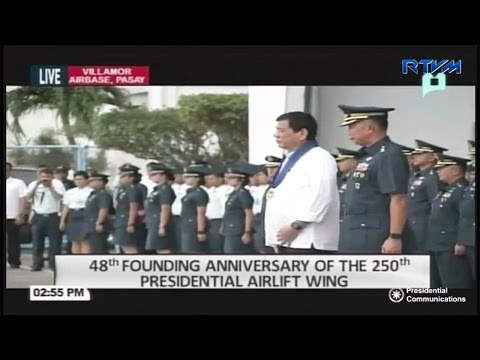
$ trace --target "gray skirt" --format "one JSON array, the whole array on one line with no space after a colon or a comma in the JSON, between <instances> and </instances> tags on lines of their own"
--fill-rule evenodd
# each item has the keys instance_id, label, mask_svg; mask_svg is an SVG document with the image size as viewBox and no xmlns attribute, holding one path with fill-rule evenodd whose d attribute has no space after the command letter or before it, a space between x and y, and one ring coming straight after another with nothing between
<instances>
[{"instance_id":1,"label":"gray skirt","mask_svg":"<svg viewBox=\"0 0 480 360\"><path fill-rule=\"evenodd\" d=\"M180 252L184 254L206 253L208 249L208 242L206 241L200 242L198 239L198 235L196 231L184 228L181 231L181 247Z\"/></svg>"},{"instance_id":2,"label":"gray skirt","mask_svg":"<svg viewBox=\"0 0 480 360\"><path fill-rule=\"evenodd\" d=\"M159 228L159 221L152 223L148 225L146 245L146 250L167 250L172 249L171 239L172 231L171 226L167 226L165 236L161 236L158 234Z\"/></svg>"},{"instance_id":3,"label":"gray skirt","mask_svg":"<svg viewBox=\"0 0 480 360\"><path fill-rule=\"evenodd\" d=\"M224 254L251 254L255 253L253 241L246 245L242 242L241 238L242 238L243 234L241 235L225 235Z\"/></svg>"},{"instance_id":4,"label":"gray skirt","mask_svg":"<svg viewBox=\"0 0 480 360\"><path fill-rule=\"evenodd\" d=\"M141 246L142 241L144 241L145 233L145 229L144 225L134 226L134 233L131 234L127 232L127 227L119 227L115 228L114 233L114 241L116 245L123 246L137 246L135 247Z\"/></svg>"},{"instance_id":5,"label":"gray skirt","mask_svg":"<svg viewBox=\"0 0 480 360\"><path fill-rule=\"evenodd\" d=\"M65 233L69 242L76 241L85 240L85 219L83 210L70 210L66 225Z\"/></svg>"}]
</instances>

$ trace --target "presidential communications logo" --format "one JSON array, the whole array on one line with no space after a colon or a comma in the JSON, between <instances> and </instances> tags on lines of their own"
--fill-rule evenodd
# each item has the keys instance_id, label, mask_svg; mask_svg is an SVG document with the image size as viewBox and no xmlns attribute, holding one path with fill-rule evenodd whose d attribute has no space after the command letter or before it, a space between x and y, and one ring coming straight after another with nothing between
<instances>
[{"instance_id":1,"label":"presidential communications logo","mask_svg":"<svg viewBox=\"0 0 480 360\"><path fill-rule=\"evenodd\" d=\"M391 289L388 294L389 299L393 302L396 303L403 301L405 294L403 290L395 288L396 289Z\"/></svg>"},{"instance_id":2,"label":"presidential communications logo","mask_svg":"<svg viewBox=\"0 0 480 360\"><path fill-rule=\"evenodd\" d=\"M404 289L394 288L389 290L388 297L391 301L395 303L399 303L403 301L410 303L464 303L467 301L465 296L448 296L448 288L416 288Z\"/></svg>"}]
</instances>

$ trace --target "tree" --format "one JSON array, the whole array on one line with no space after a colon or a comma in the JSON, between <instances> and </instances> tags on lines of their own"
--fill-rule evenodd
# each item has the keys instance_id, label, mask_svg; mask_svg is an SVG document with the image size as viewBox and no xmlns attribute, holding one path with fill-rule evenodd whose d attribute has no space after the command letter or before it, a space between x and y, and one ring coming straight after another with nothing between
<instances>
[{"instance_id":1,"label":"tree","mask_svg":"<svg viewBox=\"0 0 480 360\"><path fill-rule=\"evenodd\" d=\"M124 151L142 159L154 158L175 166L182 165L191 160L198 158L206 159L212 163L223 162L233 162L246 159L248 148L248 104L246 95L208 95L202 94L181 97L178 108L150 111L143 109L119 109L98 117L93 124L94 134L93 139L97 145L105 149L114 149Z\"/></svg>"},{"instance_id":2,"label":"tree","mask_svg":"<svg viewBox=\"0 0 480 360\"><path fill-rule=\"evenodd\" d=\"M127 98L126 93L123 89L116 87L33 87L23 86L7 92L7 108L13 117L13 121L6 126L14 133L24 134L20 120L22 115L41 108L47 108L56 111L57 115L61 120L63 131L70 145L75 145L75 135L84 135L91 137L92 133L91 126L94 119L103 105L110 105L121 107L127 105Z\"/></svg>"},{"instance_id":3,"label":"tree","mask_svg":"<svg viewBox=\"0 0 480 360\"><path fill-rule=\"evenodd\" d=\"M217 135L218 145L223 158L232 161L246 161L248 154L248 96L245 94L221 95L211 94L201 94L192 96L182 96L179 100L179 106L184 118L188 119L188 123L196 126L204 130L213 132Z\"/></svg>"}]
</instances>

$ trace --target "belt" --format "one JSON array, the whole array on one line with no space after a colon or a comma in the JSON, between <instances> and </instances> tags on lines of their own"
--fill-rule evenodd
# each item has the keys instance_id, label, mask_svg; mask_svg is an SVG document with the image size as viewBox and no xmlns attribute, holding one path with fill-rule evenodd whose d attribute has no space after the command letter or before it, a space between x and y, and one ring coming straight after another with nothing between
<instances>
[{"instance_id":1,"label":"belt","mask_svg":"<svg viewBox=\"0 0 480 360\"><path fill-rule=\"evenodd\" d=\"M58 213L53 213L45 214L35 213L35 215L46 217L54 216L58 216Z\"/></svg>"},{"instance_id":2,"label":"belt","mask_svg":"<svg viewBox=\"0 0 480 360\"><path fill-rule=\"evenodd\" d=\"M84 210L84 208L79 208L81 209L71 209L72 211L79 212L83 212Z\"/></svg>"}]
</instances>

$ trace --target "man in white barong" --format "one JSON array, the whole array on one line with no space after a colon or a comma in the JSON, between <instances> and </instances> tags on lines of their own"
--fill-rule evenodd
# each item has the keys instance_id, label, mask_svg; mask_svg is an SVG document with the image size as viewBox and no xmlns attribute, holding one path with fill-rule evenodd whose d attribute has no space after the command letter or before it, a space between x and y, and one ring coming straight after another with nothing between
<instances>
[{"instance_id":1,"label":"man in white barong","mask_svg":"<svg viewBox=\"0 0 480 360\"><path fill-rule=\"evenodd\" d=\"M337 184L337 165L335 160L329 152L318 146L316 140L318 126L316 120L309 114L302 112L289 112L277 118L275 137L277 144L287 152L279 170L272 180L271 186L266 196L267 200L265 218L266 245L278 248L280 254L325 254L336 252L338 248L339 232L339 209L340 205Z\"/></svg>"}]
</instances>

